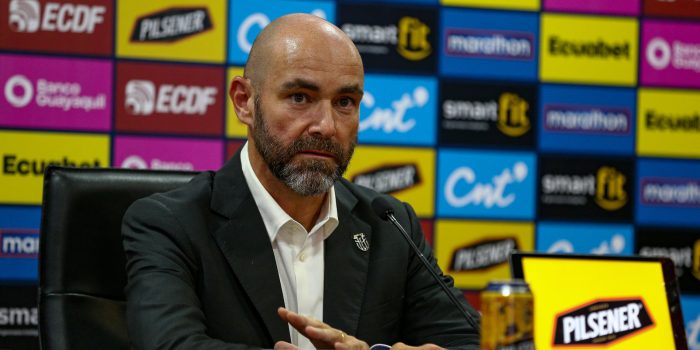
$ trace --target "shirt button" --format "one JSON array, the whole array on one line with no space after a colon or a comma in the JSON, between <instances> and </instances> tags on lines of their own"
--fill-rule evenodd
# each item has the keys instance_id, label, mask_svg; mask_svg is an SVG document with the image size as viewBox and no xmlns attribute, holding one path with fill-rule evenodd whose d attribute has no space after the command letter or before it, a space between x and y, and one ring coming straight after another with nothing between
<instances>
[{"instance_id":1,"label":"shirt button","mask_svg":"<svg viewBox=\"0 0 700 350\"><path fill-rule=\"evenodd\" d=\"M305 253L301 253L299 256L299 261L304 262L306 258L306 257Z\"/></svg>"}]
</instances>

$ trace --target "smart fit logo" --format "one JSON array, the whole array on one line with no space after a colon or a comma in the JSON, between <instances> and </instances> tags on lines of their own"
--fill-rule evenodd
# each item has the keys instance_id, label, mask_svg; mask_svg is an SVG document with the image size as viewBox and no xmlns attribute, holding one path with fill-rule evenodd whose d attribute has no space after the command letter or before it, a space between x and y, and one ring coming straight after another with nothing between
<instances>
[{"instance_id":1,"label":"smart fit logo","mask_svg":"<svg viewBox=\"0 0 700 350\"><path fill-rule=\"evenodd\" d=\"M530 128L530 121L527 115L527 112L529 108L529 103L518 95L513 93L502 93L499 99L499 110L497 127L504 134L511 137L519 137L526 133Z\"/></svg>"},{"instance_id":2,"label":"smart fit logo","mask_svg":"<svg viewBox=\"0 0 700 350\"><path fill-rule=\"evenodd\" d=\"M93 33L97 25L104 22L104 16L107 8L103 6L52 2L47 2L42 9L39 0L11 0L9 3L9 19L8 24L12 31L19 32L33 33L38 31L55 32L88 33Z\"/></svg>"},{"instance_id":3,"label":"smart fit logo","mask_svg":"<svg viewBox=\"0 0 700 350\"><path fill-rule=\"evenodd\" d=\"M605 210L612 211L622 208L628 202L628 197L624 187L626 180L626 176L615 168L610 166L604 166L598 169L596 177L596 191L595 200L598 205Z\"/></svg>"},{"instance_id":4,"label":"smart fit logo","mask_svg":"<svg viewBox=\"0 0 700 350\"><path fill-rule=\"evenodd\" d=\"M398 41L397 50L400 55L409 60L417 61L427 58L432 52L432 47L428 40L428 35L431 30L427 25L416 18L407 16L400 18L398 26Z\"/></svg>"}]
</instances>

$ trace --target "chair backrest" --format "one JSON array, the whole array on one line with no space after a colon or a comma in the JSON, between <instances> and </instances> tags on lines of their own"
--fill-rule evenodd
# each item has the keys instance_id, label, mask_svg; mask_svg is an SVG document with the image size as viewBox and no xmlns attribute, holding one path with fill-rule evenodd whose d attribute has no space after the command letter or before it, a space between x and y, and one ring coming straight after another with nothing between
<instances>
[{"instance_id":1,"label":"chair backrest","mask_svg":"<svg viewBox=\"0 0 700 350\"><path fill-rule=\"evenodd\" d=\"M42 349L129 349L126 325L124 288L126 284L125 260L121 239L121 220L128 206L137 199L154 193L167 191L188 182L196 173L188 172L142 170L68 168L51 166L45 172L42 212L39 263L39 322L40 342Z\"/></svg>"}]
</instances>

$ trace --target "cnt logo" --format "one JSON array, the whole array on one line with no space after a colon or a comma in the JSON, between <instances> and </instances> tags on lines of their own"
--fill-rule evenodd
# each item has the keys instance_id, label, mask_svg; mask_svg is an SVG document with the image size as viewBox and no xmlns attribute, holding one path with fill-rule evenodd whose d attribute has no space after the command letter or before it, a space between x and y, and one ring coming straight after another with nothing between
<instances>
[{"instance_id":1,"label":"cnt logo","mask_svg":"<svg viewBox=\"0 0 700 350\"><path fill-rule=\"evenodd\" d=\"M353 41L357 45L358 49L361 53L374 54L387 54L389 50L385 47L389 45L395 46L398 53L403 57L412 61L419 61L428 57L432 52L432 47L427 37L431 31L430 27L419 19L411 16L404 16L398 20L398 25L392 24L384 26L365 24L359 24L347 23L342 25L342 29Z\"/></svg>"},{"instance_id":2,"label":"cnt logo","mask_svg":"<svg viewBox=\"0 0 700 350\"><path fill-rule=\"evenodd\" d=\"M186 162L166 161L155 158L151 159L150 163L144 160L141 156L136 155L132 155L127 157L123 160L121 164L121 168L136 169L147 169L170 170L179 170L194 171L194 166L191 162Z\"/></svg>"},{"instance_id":3,"label":"cnt logo","mask_svg":"<svg viewBox=\"0 0 700 350\"><path fill-rule=\"evenodd\" d=\"M135 115L140 115L147 116L154 113L163 114L203 115L207 113L208 108L216 102L217 88L213 86L192 86L184 85L162 84L157 87L152 81L146 80L131 80L126 84L125 91L125 107L128 113Z\"/></svg>"},{"instance_id":4,"label":"cnt logo","mask_svg":"<svg viewBox=\"0 0 700 350\"><path fill-rule=\"evenodd\" d=\"M654 325L653 319L642 298L625 298L621 299L607 299L594 301L556 315L554 338L552 343L553 347L566 347L574 345L596 346L605 347L626 337L631 337L646 328Z\"/></svg>"},{"instance_id":5,"label":"cnt logo","mask_svg":"<svg viewBox=\"0 0 700 350\"><path fill-rule=\"evenodd\" d=\"M9 3L9 26L13 31L31 33L42 31L50 32L93 33L98 24L103 23L106 10L106 6L51 2L46 2L42 10L39 0L11 0Z\"/></svg>"},{"instance_id":6,"label":"cnt logo","mask_svg":"<svg viewBox=\"0 0 700 350\"><path fill-rule=\"evenodd\" d=\"M236 36L237 43L240 49L246 53L249 53L253 44L249 37L250 32L254 28L261 30L267 26L272 20L265 14L261 12L255 12L245 18L239 27ZM324 19L328 19L325 11L321 9L316 9L310 12L311 14Z\"/></svg>"},{"instance_id":7,"label":"cnt logo","mask_svg":"<svg viewBox=\"0 0 700 350\"><path fill-rule=\"evenodd\" d=\"M361 103L365 107L371 110L370 115L359 123L359 131L372 130L380 130L386 133L391 133L396 132L401 133L405 133L411 130L415 127L416 123L415 119L404 120L405 115L408 110L415 108L420 108L426 105L430 98L430 94L427 88L423 86L418 86L410 93L404 93L399 100L391 101L391 107L385 108L376 105L375 98L370 91L366 91Z\"/></svg>"},{"instance_id":8,"label":"cnt logo","mask_svg":"<svg viewBox=\"0 0 700 350\"><path fill-rule=\"evenodd\" d=\"M700 350L700 313L695 319L686 324L686 334L688 345L689 350Z\"/></svg>"},{"instance_id":9,"label":"cnt logo","mask_svg":"<svg viewBox=\"0 0 700 350\"><path fill-rule=\"evenodd\" d=\"M106 98L106 94L102 93L92 96L82 94L82 85L76 82L52 81L41 78L37 80L35 85L24 75L18 74L10 77L6 82L4 86L4 95L7 102L12 106L16 108L24 108L33 101L40 107L58 109L66 112L75 109L80 109L86 112L94 110L103 110L107 108Z\"/></svg>"},{"instance_id":10,"label":"cnt logo","mask_svg":"<svg viewBox=\"0 0 700 350\"><path fill-rule=\"evenodd\" d=\"M134 24L130 40L132 42L175 42L201 33L209 30L213 28L212 18L207 7L194 7L192 8L173 8L167 9L138 18Z\"/></svg>"},{"instance_id":11,"label":"cnt logo","mask_svg":"<svg viewBox=\"0 0 700 350\"><path fill-rule=\"evenodd\" d=\"M446 181L444 189L446 201L452 206L456 208L464 207L468 205L484 206L486 208L498 207L499 208L505 208L511 205L516 199L516 195L513 193L506 194L507 186L514 183L521 183L527 178L529 170L527 165L523 162L516 162L513 167L504 169L500 174L493 177L490 183L481 183L475 182L477 177L475 171L470 167L463 166L456 169L450 174ZM470 191L463 195L456 194L456 186L463 181L472 186Z\"/></svg>"},{"instance_id":12,"label":"cnt logo","mask_svg":"<svg viewBox=\"0 0 700 350\"><path fill-rule=\"evenodd\" d=\"M624 236L620 234L614 234L609 241L605 240L601 242L598 246L590 250L590 254L602 255L615 254L619 254L623 252L626 245L626 241ZM576 252L573 243L569 240L565 239L561 239L556 241L547 249L547 253L572 253Z\"/></svg>"},{"instance_id":13,"label":"cnt logo","mask_svg":"<svg viewBox=\"0 0 700 350\"><path fill-rule=\"evenodd\" d=\"M38 256L39 248L39 233L35 230L0 229L0 257L36 258Z\"/></svg>"},{"instance_id":14,"label":"cnt logo","mask_svg":"<svg viewBox=\"0 0 700 350\"><path fill-rule=\"evenodd\" d=\"M665 39L661 37L655 37L647 44L646 53L647 62L656 70L663 70L671 66L676 69L683 70L691 70L700 73L700 43L687 43L679 40L675 40L670 43Z\"/></svg>"}]
</instances>

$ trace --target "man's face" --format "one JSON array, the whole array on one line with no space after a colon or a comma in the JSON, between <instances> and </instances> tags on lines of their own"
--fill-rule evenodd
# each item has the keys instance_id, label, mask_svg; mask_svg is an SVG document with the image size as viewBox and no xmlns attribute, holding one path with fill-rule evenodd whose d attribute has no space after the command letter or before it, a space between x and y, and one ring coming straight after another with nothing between
<instances>
[{"instance_id":1,"label":"man's face","mask_svg":"<svg viewBox=\"0 0 700 350\"><path fill-rule=\"evenodd\" d=\"M359 104L362 97L363 75L361 62L347 58L328 47L306 43L296 43L268 68L268 76L256 89L254 100L254 121L251 133L256 149L273 174L277 178L298 194L308 196L324 193L332 186L334 181L341 177L347 167L356 145L359 119ZM294 50L295 47L306 47L306 50Z\"/></svg>"},{"instance_id":2,"label":"man's face","mask_svg":"<svg viewBox=\"0 0 700 350\"><path fill-rule=\"evenodd\" d=\"M325 192L332 186L334 182L342 176L346 169L356 146L356 141L352 140L348 145L344 146L328 138L307 135L303 135L292 140L291 144L287 145L282 144L270 131L266 122L260 99L255 97L255 127L252 133L256 147L273 174L295 192L305 196L317 195ZM294 159L299 153L307 150L315 150L324 152L333 158L333 163L320 159Z\"/></svg>"}]
</instances>

